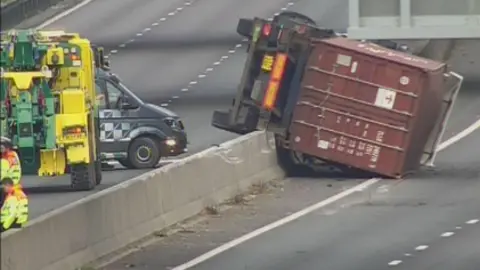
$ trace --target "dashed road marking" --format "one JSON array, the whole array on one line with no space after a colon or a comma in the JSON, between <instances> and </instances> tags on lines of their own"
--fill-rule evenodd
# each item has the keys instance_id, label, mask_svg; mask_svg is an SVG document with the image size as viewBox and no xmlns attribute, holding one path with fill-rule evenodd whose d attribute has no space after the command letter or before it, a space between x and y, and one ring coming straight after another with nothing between
<instances>
[{"instance_id":1,"label":"dashed road marking","mask_svg":"<svg viewBox=\"0 0 480 270\"><path fill-rule=\"evenodd\" d=\"M469 225L474 224L475 224L479 222L479 220L477 219L474 219L467 221L466 224L471 224Z\"/></svg>"},{"instance_id":2,"label":"dashed road marking","mask_svg":"<svg viewBox=\"0 0 480 270\"><path fill-rule=\"evenodd\" d=\"M238 48L240 48L244 45L242 43L248 42L250 40L247 38L243 38L239 43L235 44L233 48L232 48L227 51L227 55L223 55L219 60L213 63L213 66L221 65L222 62L229 59L229 55L232 55L236 53ZM159 26L161 22L167 21L167 18L174 16L180 12L186 7L191 6L194 1L188 1L183 3L183 6L177 8L173 11L169 12L166 17L162 17L157 21L152 23L151 26L154 27ZM198 81L194 80L189 82L187 87L181 89L180 92L189 92L191 86L198 84ZM212 72L214 69L211 67L206 68L204 73L197 75L199 79L207 77L207 73ZM151 27L147 27L142 30L142 32L136 33L136 37L141 37L146 33L151 31L152 29ZM280 11L285 11L290 7L294 5L294 2L290 2L285 6L281 8L280 7ZM135 39L131 39L127 42L122 43L117 47L121 48L126 48L127 44L135 41ZM118 50L111 50L108 55L118 53ZM168 106L168 103L162 103L161 106ZM173 100L174 99L179 99L179 96L174 96ZM273 15L276 16L281 13L277 12ZM270 17L269 19L270 21L274 18ZM172 99L167 102L172 103Z\"/></svg>"},{"instance_id":3,"label":"dashed road marking","mask_svg":"<svg viewBox=\"0 0 480 270\"><path fill-rule=\"evenodd\" d=\"M388 265L391 266L397 266L401 264L403 262L400 260L396 260L389 262Z\"/></svg>"},{"instance_id":4,"label":"dashed road marking","mask_svg":"<svg viewBox=\"0 0 480 270\"><path fill-rule=\"evenodd\" d=\"M416 247L415 246L415 251L419 252L424 251L430 248L428 245L420 245ZM442 239L443 238L447 238L452 236L456 233L448 231L441 234ZM472 219L467 221L466 220L465 224L471 225L479 223L480 221L479 219ZM387 264L390 266L396 266L402 263L402 261L398 260L394 260ZM412 257L412 254L408 253L405 253L404 256L407 257ZM455 228L456 230L460 230L463 228L460 226L456 226Z\"/></svg>"},{"instance_id":5,"label":"dashed road marking","mask_svg":"<svg viewBox=\"0 0 480 270\"><path fill-rule=\"evenodd\" d=\"M421 245L419 246L418 246L414 249L417 251L423 251L429 248L427 245Z\"/></svg>"},{"instance_id":6,"label":"dashed road marking","mask_svg":"<svg viewBox=\"0 0 480 270\"><path fill-rule=\"evenodd\" d=\"M441 237L445 237L444 238L453 236L455 233L453 232L446 232L442 234Z\"/></svg>"}]
</instances>

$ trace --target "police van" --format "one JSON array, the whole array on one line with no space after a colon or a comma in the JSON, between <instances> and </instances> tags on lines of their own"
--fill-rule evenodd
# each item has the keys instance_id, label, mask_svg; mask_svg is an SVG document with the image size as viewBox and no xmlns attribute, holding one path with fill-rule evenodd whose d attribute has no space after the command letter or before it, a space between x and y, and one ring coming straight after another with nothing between
<instances>
[{"instance_id":1,"label":"police van","mask_svg":"<svg viewBox=\"0 0 480 270\"><path fill-rule=\"evenodd\" d=\"M153 168L158 164L161 158L176 156L187 152L187 135L183 124L178 115L168 109L152 104L143 101L124 85L116 75L106 70L96 69L96 82L97 100L99 107L100 118L99 137L103 161L117 161L124 167L131 169Z\"/></svg>"}]
</instances>

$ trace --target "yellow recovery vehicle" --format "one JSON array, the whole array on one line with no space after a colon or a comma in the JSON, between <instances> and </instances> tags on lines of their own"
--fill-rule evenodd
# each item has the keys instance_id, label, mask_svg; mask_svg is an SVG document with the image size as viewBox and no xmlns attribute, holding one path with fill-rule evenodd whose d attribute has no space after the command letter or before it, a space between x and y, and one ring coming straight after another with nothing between
<instances>
[{"instance_id":1,"label":"yellow recovery vehicle","mask_svg":"<svg viewBox=\"0 0 480 270\"><path fill-rule=\"evenodd\" d=\"M103 60L98 58L102 55L101 49L93 49L89 41L78 34L53 31L13 30L1 36L1 56L0 60L1 74L0 101L0 133L10 138L19 153L23 174L36 174L40 176L56 176L71 173L71 185L74 190L90 190L100 183L102 178L99 144L99 115L96 103L95 84L95 65L101 65Z\"/></svg>"}]
</instances>

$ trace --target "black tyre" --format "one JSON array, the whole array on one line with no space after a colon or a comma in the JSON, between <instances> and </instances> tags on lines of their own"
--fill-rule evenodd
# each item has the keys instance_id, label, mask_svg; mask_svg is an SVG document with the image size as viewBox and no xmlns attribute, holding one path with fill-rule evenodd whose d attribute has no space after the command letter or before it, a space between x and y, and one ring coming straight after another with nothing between
<instances>
[{"instance_id":1,"label":"black tyre","mask_svg":"<svg viewBox=\"0 0 480 270\"><path fill-rule=\"evenodd\" d=\"M141 137L134 139L129 148L128 155L128 159L133 168L139 169L152 168L156 167L161 157L161 153L160 148L157 142L153 139L149 137Z\"/></svg>"},{"instance_id":2,"label":"black tyre","mask_svg":"<svg viewBox=\"0 0 480 270\"><path fill-rule=\"evenodd\" d=\"M90 164L79 164L71 165L71 169L70 173L71 179L71 187L76 191L86 191L94 189L96 185L95 163L91 162Z\"/></svg>"},{"instance_id":3,"label":"black tyre","mask_svg":"<svg viewBox=\"0 0 480 270\"><path fill-rule=\"evenodd\" d=\"M102 170L102 164L100 158L99 160L99 156L97 156L98 160L96 161L95 162L95 167L96 181L96 185L100 185L102 181L103 177Z\"/></svg>"},{"instance_id":4,"label":"black tyre","mask_svg":"<svg viewBox=\"0 0 480 270\"><path fill-rule=\"evenodd\" d=\"M312 19L307 16L304 15L296 12L290 11L284 11L275 17L274 20L280 23L284 22L287 20L292 20L307 24L308 25L316 26L316 22Z\"/></svg>"}]
</instances>

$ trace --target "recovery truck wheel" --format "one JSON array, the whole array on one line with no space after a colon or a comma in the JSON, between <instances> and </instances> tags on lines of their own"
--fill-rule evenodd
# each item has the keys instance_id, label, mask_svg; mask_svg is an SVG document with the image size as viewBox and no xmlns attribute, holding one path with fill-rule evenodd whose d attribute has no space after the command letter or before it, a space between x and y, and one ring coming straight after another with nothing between
<instances>
[{"instance_id":1,"label":"recovery truck wheel","mask_svg":"<svg viewBox=\"0 0 480 270\"><path fill-rule=\"evenodd\" d=\"M147 137L138 137L130 144L128 152L128 159L133 168L137 169L141 169L152 168L156 167L161 157L161 151L159 145L153 138Z\"/></svg>"},{"instance_id":2,"label":"recovery truck wheel","mask_svg":"<svg viewBox=\"0 0 480 270\"><path fill-rule=\"evenodd\" d=\"M97 156L97 160L95 162L95 179L96 185L100 185L102 181L103 177L102 170L102 164L100 158L99 160L99 156Z\"/></svg>"},{"instance_id":3,"label":"recovery truck wheel","mask_svg":"<svg viewBox=\"0 0 480 270\"><path fill-rule=\"evenodd\" d=\"M100 150L101 145L100 136L99 137L100 131L100 125L99 118L95 118L94 122L95 124L95 134L97 135L95 139L96 145L96 155L97 159L95 162L95 169L96 185L100 185L102 181L103 178L102 169L101 148Z\"/></svg>"},{"instance_id":4,"label":"recovery truck wheel","mask_svg":"<svg viewBox=\"0 0 480 270\"><path fill-rule=\"evenodd\" d=\"M72 188L77 191L86 191L94 189L96 185L96 167L95 162L92 161L90 164L76 164L70 166L71 184Z\"/></svg>"},{"instance_id":5,"label":"recovery truck wheel","mask_svg":"<svg viewBox=\"0 0 480 270\"><path fill-rule=\"evenodd\" d=\"M95 154L94 150L90 147L90 163L76 164L70 166L71 174L71 185L74 190L79 191L86 191L91 190L95 188L97 184L97 174L100 172L101 175L101 168L100 159L95 160ZM90 135L88 141L90 146L92 147L97 140L97 139ZM90 119L88 127L91 128L96 128L91 125L92 121Z\"/></svg>"}]
</instances>

